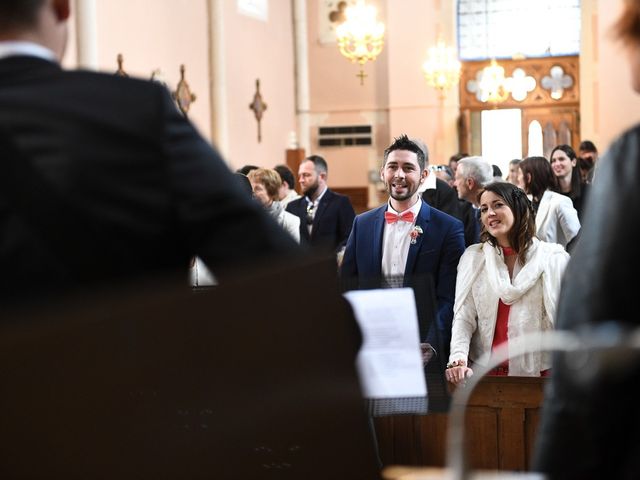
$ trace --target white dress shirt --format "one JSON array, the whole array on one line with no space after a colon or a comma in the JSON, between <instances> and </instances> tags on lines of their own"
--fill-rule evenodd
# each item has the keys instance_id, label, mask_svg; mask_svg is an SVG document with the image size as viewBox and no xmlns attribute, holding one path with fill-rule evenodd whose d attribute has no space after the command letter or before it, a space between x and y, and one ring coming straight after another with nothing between
<instances>
[{"instance_id":1,"label":"white dress shirt","mask_svg":"<svg viewBox=\"0 0 640 480\"><path fill-rule=\"evenodd\" d=\"M410 234L413 229L422 205L422 200L418 197L418 201L409 209L402 212L395 211L389 202L387 211L400 215L407 211L413 212L414 216L414 222L412 223L401 221L391 224L385 223L383 236L382 255L382 274L387 277L404 276L411 238Z\"/></svg>"}]
</instances>

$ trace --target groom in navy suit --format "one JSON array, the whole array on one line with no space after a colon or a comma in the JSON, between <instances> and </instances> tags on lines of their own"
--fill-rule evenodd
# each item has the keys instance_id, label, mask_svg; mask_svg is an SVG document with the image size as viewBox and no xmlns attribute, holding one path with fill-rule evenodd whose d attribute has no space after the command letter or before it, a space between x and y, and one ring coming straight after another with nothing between
<instances>
[{"instance_id":1,"label":"groom in navy suit","mask_svg":"<svg viewBox=\"0 0 640 480\"><path fill-rule=\"evenodd\" d=\"M432 347L441 358L448 358L458 260L465 249L463 225L459 220L432 207L422 200L418 190L427 177L425 152L404 134L384 151L384 163L380 174L389 195L389 200L387 204L357 216L348 239L340 273L345 278L357 278L363 281L384 277L396 278L429 273L433 278L437 303L436 332L432 324L427 338L421 340L428 343L430 348L422 347L426 361L429 357L429 351Z\"/></svg>"}]
</instances>

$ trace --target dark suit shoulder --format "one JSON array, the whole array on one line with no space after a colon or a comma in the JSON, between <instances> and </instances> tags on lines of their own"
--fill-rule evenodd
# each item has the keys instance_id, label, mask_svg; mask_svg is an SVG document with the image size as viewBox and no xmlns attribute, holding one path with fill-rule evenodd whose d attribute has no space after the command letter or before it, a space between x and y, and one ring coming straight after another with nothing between
<instances>
[{"instance_id":1,"label":"dark suit shoulder","mask_svg":"<svg viewBox=\"0 0 640 480\"><path fill-rule=\"evenodd\" d=\"M286 210L290 212L295 212L297 211L304 206L306 209L306 198L303 196L299 198L294 200L293 200L287 204Z\"/></svg>"}]
</instances>

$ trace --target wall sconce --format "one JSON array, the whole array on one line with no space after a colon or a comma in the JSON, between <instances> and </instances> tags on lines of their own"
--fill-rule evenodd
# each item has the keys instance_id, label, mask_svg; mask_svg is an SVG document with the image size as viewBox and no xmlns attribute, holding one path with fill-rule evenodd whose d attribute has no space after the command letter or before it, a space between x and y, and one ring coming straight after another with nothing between
<instances>
[{"instance_id":1,"label":"wall sconce","mask_svg":"<svg viewBox=\"0 0 640 480\"><path fill-rule=\"evenodd\" d=\"M347 20L337 27L336 31L340 53L352 62L360 63L360 71L357 75L360 79L360 84L363 85L365 76L362 66L368 61L374 61L383 49L385 25L376 19L377 11L374 6L366 5L363 0L358 0L357 4L346 8L345 15Z\"/></svg>"},{"instance_id":2,"label":"wall sconce","mask_svg":"<svg viewBox=\"0 0 640 480\"><path fill-rule=\"evenodd\" d=\"M458 59L455 48L446 46L443 40L439 39L435 47L429 47L427 60L423 64L422 68L427 84L439 91L439 95L442 100L445 96L445 91L457 84L459 80L461 71L461 64Z\"/></svg>"}]
</instances>

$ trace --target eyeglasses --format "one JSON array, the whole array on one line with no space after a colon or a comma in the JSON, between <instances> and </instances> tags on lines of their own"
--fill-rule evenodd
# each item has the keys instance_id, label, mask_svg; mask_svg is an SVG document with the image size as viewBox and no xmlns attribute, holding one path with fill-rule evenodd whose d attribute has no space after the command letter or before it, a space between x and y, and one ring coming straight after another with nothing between
<instances>
[{"instance_id":1,"label":"eyeglasses","mask_svg":"<svg viewBox=\"0 0 640 480\"><path fill-rule=\"evenodd\" d=\"M309 203L307 204L306 213L306 221L307 225L309 225L313 224L314 218L315 203Z\"/></svg>"}]
</instances>

